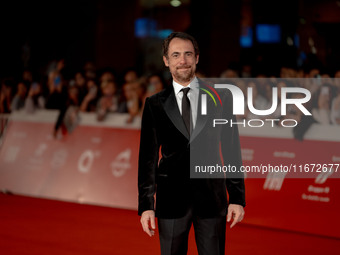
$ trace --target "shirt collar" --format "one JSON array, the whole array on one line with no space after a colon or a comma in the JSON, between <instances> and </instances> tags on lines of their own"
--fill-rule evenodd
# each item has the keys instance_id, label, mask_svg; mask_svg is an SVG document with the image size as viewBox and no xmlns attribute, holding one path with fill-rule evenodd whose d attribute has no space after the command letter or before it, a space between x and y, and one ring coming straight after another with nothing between
<instances>
[{"instance_id":1,"label":"shirt collar","mask_svg":"<svg viewBox=\"0 0 340 255\"><path fill-rule=\"evenodd\" d=\"M182 88L188 87L192 89L197 89L198 87L198 81L196 77L197 76L195 76L188 86L184 86L180 84L173 80L173 86L175 94L176 95L180 92Z\"/></svg>"}]
</instances>

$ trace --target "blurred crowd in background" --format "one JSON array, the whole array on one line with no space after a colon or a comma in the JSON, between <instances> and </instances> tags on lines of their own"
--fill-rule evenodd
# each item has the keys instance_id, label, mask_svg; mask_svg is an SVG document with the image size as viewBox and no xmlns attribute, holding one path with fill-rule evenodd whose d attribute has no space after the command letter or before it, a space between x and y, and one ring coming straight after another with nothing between
<instances>
[{"instance_id":1,"label":"blurred crowd in background","mask_svg":"<svg viewBox=\"0 0 340 255\"><path fill-rule=\"evenodd\" d=\"M0 106L0 119L16 111L29 114L41 109L59 111L54 131L55 135L65 129L71 132L82 116L107 126L118 119L137 126L142 113L145 98L171 85L171 75L162 62L161 49L162 42L172 31L185 31L195 37L201 49L200 62L197 66L197 76L209 78L270 78L264 81L259 79L238 83L247 97L247 87L253 87L253 106L259 110L269 109L272 104L272 87L301 87L287 78L313 78L301 85L312 92L312 99L304 105L313 116L307 116L290 104L285 117L280 114L280 99L276 112L265 118L292 119L298 121L303 133L314 123L335 126L340 126L340 102L339 83L335 78L340 79L339 51L340 2L335 0L261 1L250 0L232 1L219 0L205 1L138 1L110 1L100 0L62 1L55 2L13 1L3 1L0 26L5 39L0 41L0 81L1 85ZM255 116L247 110L239 119L263 119L263 116ZM305 96L289 93L291 97ZM282 77L282 80L269 80ZM0 132L4 125L0 124Z\"/></svg>"},{"instance_id":2,"label":"blurred crowd in background","mask_svg":"<svg viewBox=\"0 0 340 255\"><path fill-rule=\"evenodd\" d=\"M79 112L90 112L95 113L98 121L104 121L108 113L125 113L130 114L126 124L133 122L134 118L141 116L142 111L145 98L164 89L165 84L161 75L157 74L153 74L146 76L141 76L132 68L128 69L122 74L118 74L110 68L105 68L101 70L96 70L95 66L90 62L78 71L71 73L66 70L64 58L59 60L52 61L46 69L46 73L42 75L36 74L30 70L24 70L20 80L10 79L3 79L1 82L1 96L0 113L4 114L8 114L15 111L24 111L29 114L31 114L40 109L59 110L60 114L56 122L55 136L59 129L64 129L65 119L70 113L75 114Z\"/></svg>"},{"instance_id":3,"label":"blurred crowd in background","mask_svg":"<svg viewBox=\"0 0 340 255\"><path fill-rule=\"evenodd\" d=\"M116 73L112 68L105 68L98 71L92 62L88 62L76 72L67 71L67 64L64 59L50 61L44 74L38 73L33 70L24 70L19 80L9 78L1 80L1 91L0 114L8 114L14 111L24 111L30 114L39 109L52 109L60 112L55 128L55 136L65 123L65 117L69 111L77 112L94 112L98 121L105 121L107 114L112 113L125 113L130 114L127 123L133 122L135 118L141 116L145 99L150 96L159 92L167 86L171 85L171 80L165 80L162 73L145 75L139 73L133 68L129 68L123 73ZM243 66L241 70L230 68L221 73L220 78L283 78L278 82L268 82L271 79L263 79L267 82L257 82L262 79L255 79L250 82L239 85L247 96L246 87L253 87L253 103L255 108L259 110L269 109L272 104L272 87L278 87L278 95L280 103L280 87L296 86L286 78L315 78L303 85L312 93L312 98L305 106L312 114L312 118L307 122L336 125L340 125L340 69L332 74L324 73L318 68L302 69L298 70L288 67L281 68L279 77L267 77L260 73L254 74L251 66ZM298 109L292 106L288 111L286 116L281 116L280 107L269 117L281 119L286 118L294 119L300 122L303 115ZM241 119L263 118L246 111L245 116L237 116ZM198 77L205 78L204 74L197 72Z\"/></svg>"}]
</instances>

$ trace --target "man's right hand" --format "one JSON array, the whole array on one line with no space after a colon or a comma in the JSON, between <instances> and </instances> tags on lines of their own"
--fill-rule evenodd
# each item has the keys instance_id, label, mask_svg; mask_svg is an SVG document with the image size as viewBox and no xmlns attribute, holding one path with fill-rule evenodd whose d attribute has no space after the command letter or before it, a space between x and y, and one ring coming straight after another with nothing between
<instances>
[{"instance_id":1,"label":"man's right hand","mask_svg":"<svg viewBox=\"0 0 340 255\"><path fill-rule=\"evenodd\" d=\"M154 231L156 227L155 224L155 214L154 210L147 210L142 213L140 221L142 225L144 232L145 232L151 237L154 235L155 231Z\"/></svg>"}]
</instances>

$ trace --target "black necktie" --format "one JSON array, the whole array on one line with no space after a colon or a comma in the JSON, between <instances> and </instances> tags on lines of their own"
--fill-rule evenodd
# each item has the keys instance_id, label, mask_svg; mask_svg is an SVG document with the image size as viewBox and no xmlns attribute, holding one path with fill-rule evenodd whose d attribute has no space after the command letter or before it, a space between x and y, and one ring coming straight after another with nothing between
<instances>
[{"instance_id":1,"label":"black necktie","mask_svg":"<svg viewBox=\"0 0 340 255\"><path fill-rule=\"evenodd\" d=\"M182 117L189 134L191 133L192 129L191 112L190 100L189 99L187 95L190 89L191 88L184 88L180 90L183 92L182 103Z\"/></svg>"}]
</instances>

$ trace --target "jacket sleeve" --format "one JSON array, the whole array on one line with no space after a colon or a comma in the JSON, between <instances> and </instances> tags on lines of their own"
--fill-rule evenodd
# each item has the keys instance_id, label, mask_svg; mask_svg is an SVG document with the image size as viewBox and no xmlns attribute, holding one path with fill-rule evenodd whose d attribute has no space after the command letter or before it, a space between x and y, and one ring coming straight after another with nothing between
<instances>
[{"instance_id":1,"label":"jacket sleeve","mask_svg":"<svg viewBox=\"0 0 340 255\"><path fill-rule=\"evenodd\" d=\"M244 206L246 205L245 200L245 193L244 174L240 170L242 163L240 142L239 140L238 125L234 124L230 127L229 123L222 132L221 146L223 158L225 165L229 165L228 164L236 170L236 172L226 172L226 184L229 197L229 204L238 204ZM224 110L225 114L227 114L223 116L228 116L228 120L229 122L231 118L234 123L236 122L236 117L232 113L232 100L228 99L226 105L228 106Z\"/></svg>"},{"instance_id":2,"label":"jacket sleeve","mask_svg":"<svg viewBox=\"0 0 340 255\"><path fill-rule=\"evenodd\" d=\"M139 153L138 172L138 214L141 215L144 211L149 210L154 210L154 195L156 191L156 184L155 180L156 170L158 165L159 153L159 145L157 137L156 128L156 121L153 115L150 103L150 99L147 97L145 104L143 112L141 128L140 145Z\"/></svg>"}]
</instances>

